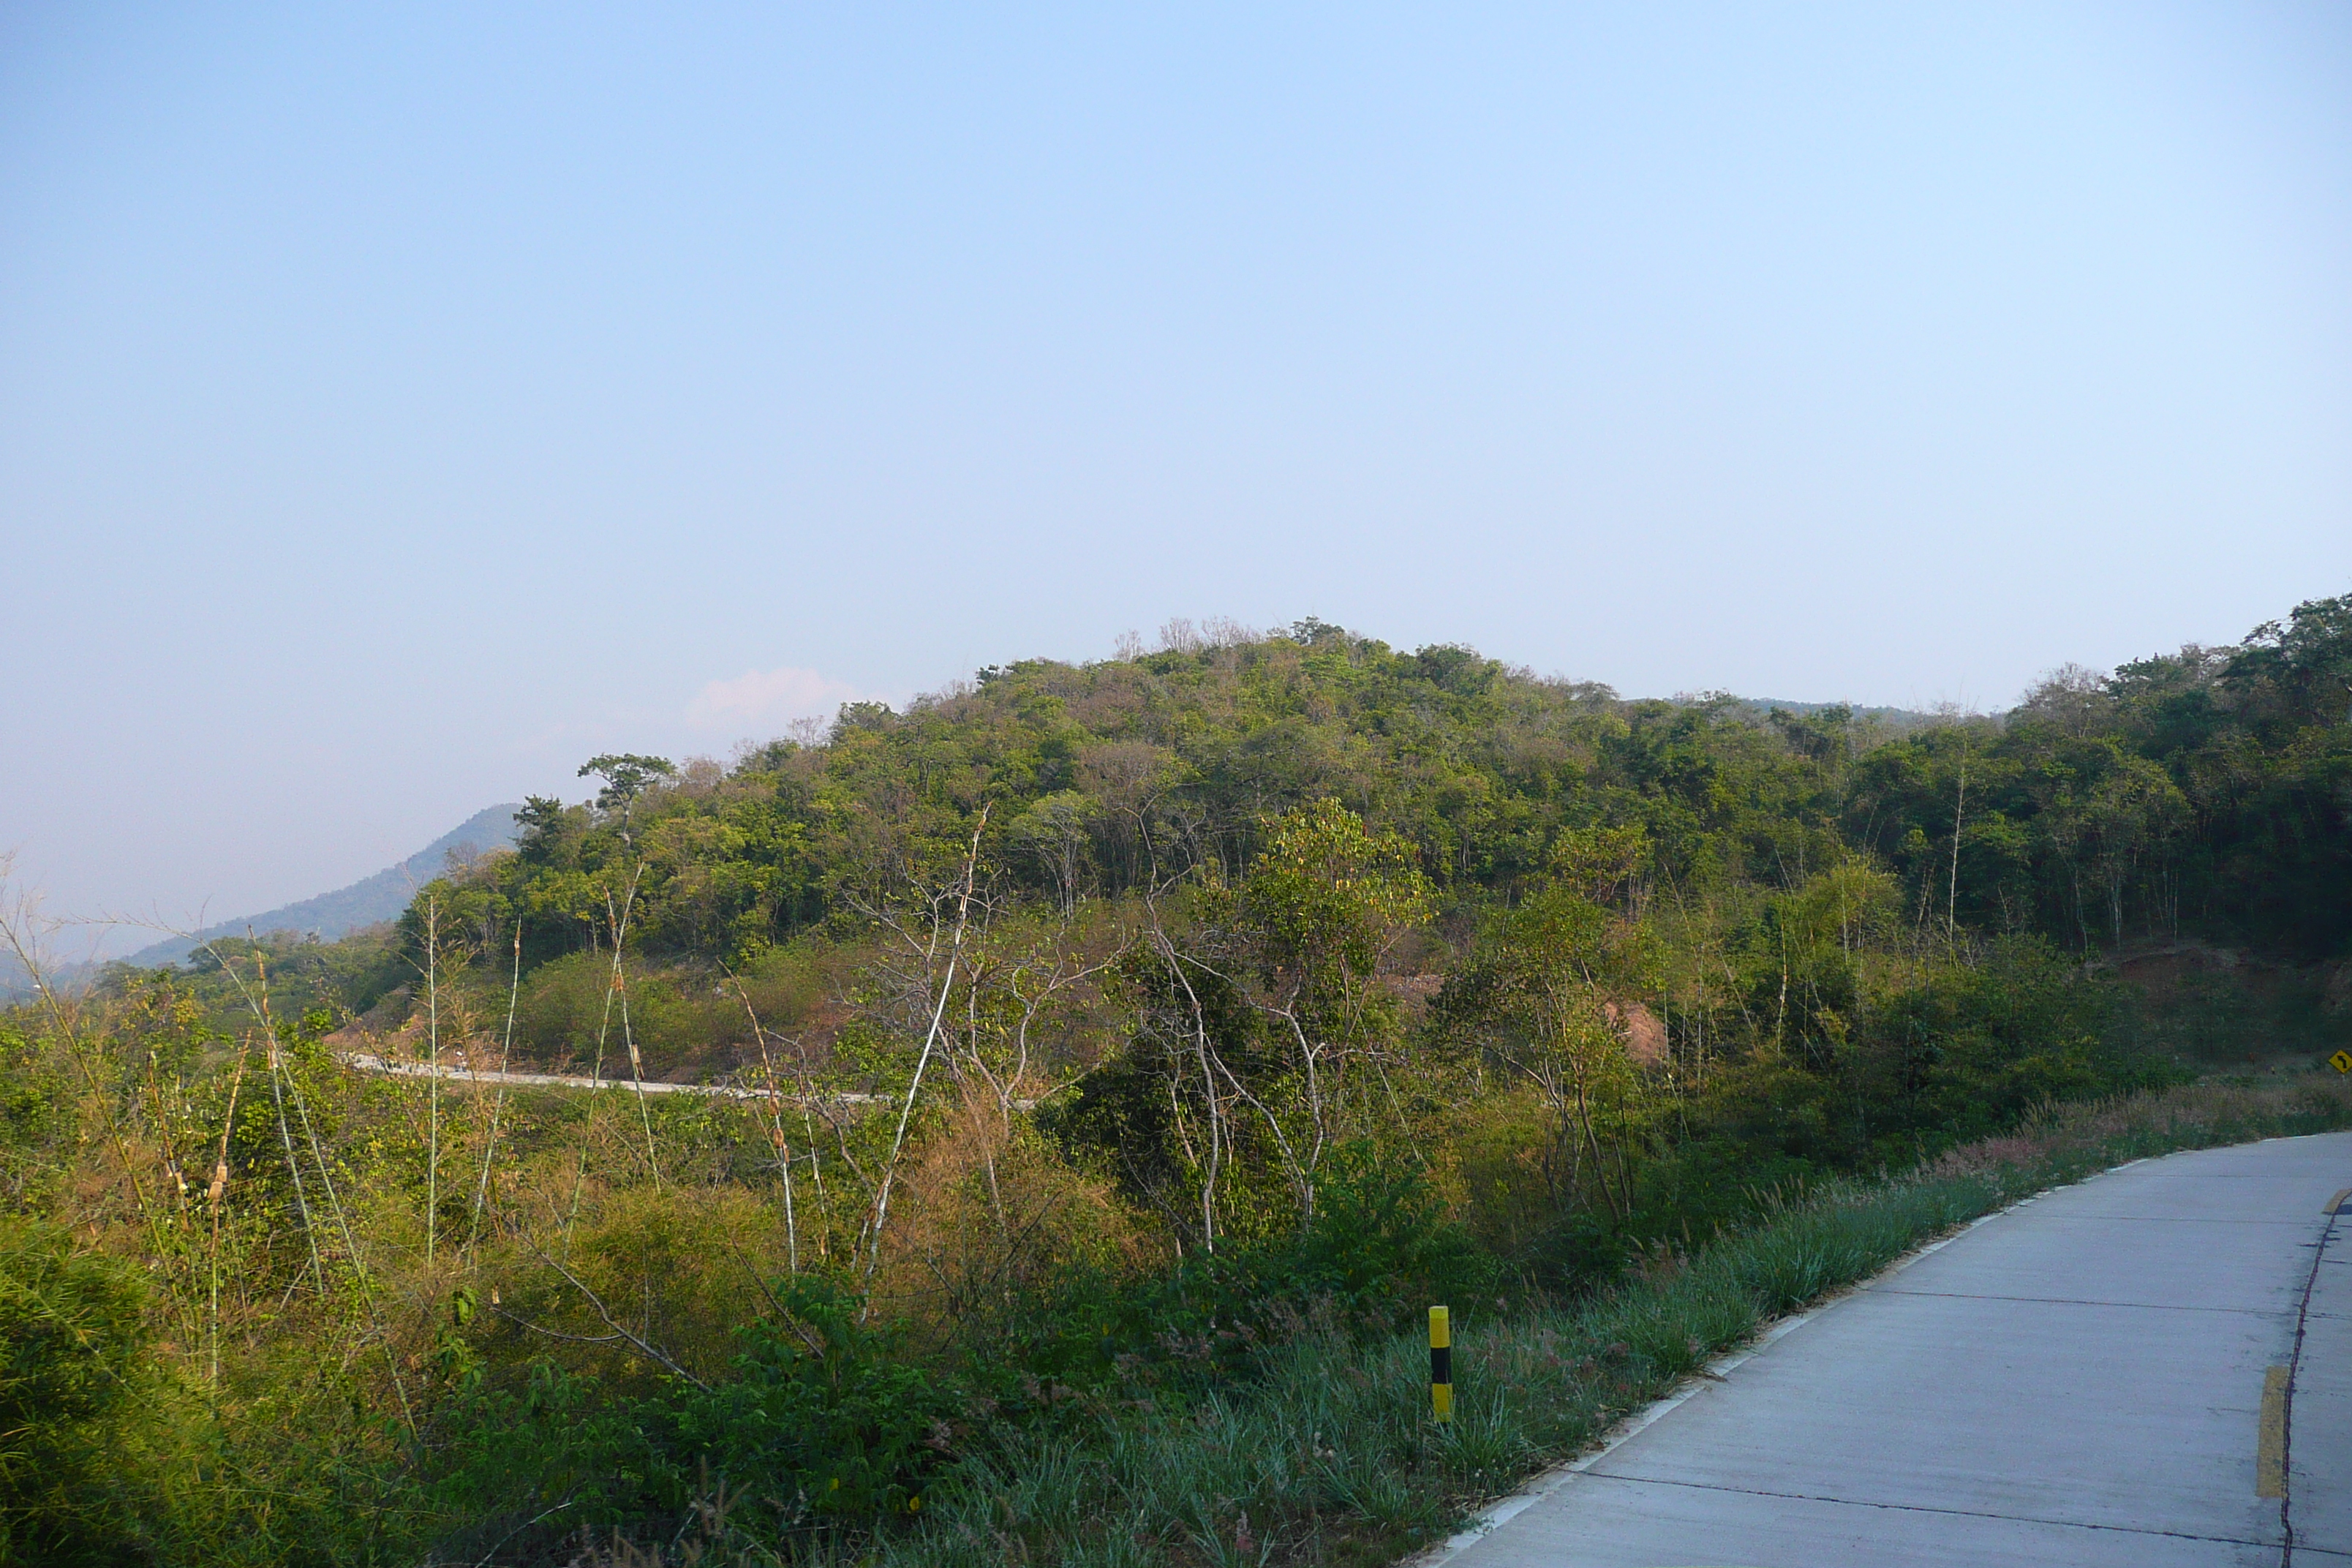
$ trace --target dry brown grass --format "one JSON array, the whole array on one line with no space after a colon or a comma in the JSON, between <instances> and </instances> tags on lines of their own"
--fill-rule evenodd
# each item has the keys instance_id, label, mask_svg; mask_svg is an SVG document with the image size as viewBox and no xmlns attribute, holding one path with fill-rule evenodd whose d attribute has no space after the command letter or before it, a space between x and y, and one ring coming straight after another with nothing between
<instances>
[{"instance_id":1,"label":"dry brown grass","mask_svg":"<svg viewBox=\"0 0 2352 1568\"><path fill-rule=\"evenodd\" d=\"M2260 1128L2299 1108L2352 1121L2352 1079L2329 1072L2281 1082L2214 1081L2086 1101L2045 1106L2029 1114L2014 1132L1951 1149L1922 1169L1927 1180L1978 1174L2002 1167L2021 1167L2132 1141L2159 1142L2179 1148L2230 1141L2238 1131Z\"/></svg>"}]
</instances>

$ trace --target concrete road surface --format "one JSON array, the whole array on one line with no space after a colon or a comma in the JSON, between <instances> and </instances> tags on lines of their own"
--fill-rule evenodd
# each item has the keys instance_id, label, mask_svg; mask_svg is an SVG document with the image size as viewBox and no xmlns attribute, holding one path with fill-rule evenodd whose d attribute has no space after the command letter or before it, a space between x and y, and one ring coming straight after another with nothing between
<instances>
[{"instance_id":1,"label":"concrete road surface","mask_svg":"<svg viewBox=\"0 0 2352 1568\"><path fill-rule=\"evenodd\" d=\"M1841 1565L2207 1565L2352 1564L2352 1238L2332 1211L2352 1184L2352 1132L2181 1154L2121 1168L1988 1220L1814 1314L1544 1491L1472 1542L1459 1539L1446 1568L1837 1568Z\"/></svg>"}]
</instances>

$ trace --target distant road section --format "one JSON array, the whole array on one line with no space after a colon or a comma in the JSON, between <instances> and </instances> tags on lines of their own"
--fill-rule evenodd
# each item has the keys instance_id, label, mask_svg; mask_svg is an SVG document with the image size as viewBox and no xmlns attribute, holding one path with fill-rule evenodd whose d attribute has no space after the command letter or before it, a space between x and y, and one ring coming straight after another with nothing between
<instances>
[{"instance_id":1,"label":"distant road section","mask_svg":"<svg viewBox=\"0 0 2352 1568\"><path fill-rule=\"evenodd\" d=\"M675 1093L753 1100L769 1098L764 1092L733 1086L691 1084L607 1075L596 1077L499 1070L479 1070L459 1065L433 1066L423 1062L391 1060L371 1053L352 1053L341 1059L360 1071L402 1077L454 1079L472 1084L497 1086L640 1089L647 1093ZM860 1095L842 1098L862 1100L878 1097Z\"/></svg>"},{"instance_id":2,"label":"distant road section","mask_svg":"<svg viewBox=\"0 0 2352 1568\"><path fill-rule=\"evenodd\" d=\"M1816 1313L1528 1501L1503 1504L1507 1518L1443 1559L1449 1568L1893 1568L1912 1565L2157 1568L2352 1563L2352 1246L2334 1211L2352 1186L2352 1134L2332 1134L2184 1154L2130 1165L1997 1215Z\"/></svg>"},{"instance_id":3,"label":"distant road section","mask_svg":"<svg viewBox=\"0 0 2352 1568\"><path fill-rule=\"evenodd\" d=\"M804 1097L786 1090L772 1097L767 1090L728 1085L694 1084L606 1075L599 1077L472 1068L462 1065L431 1065L424 1062L393 1060L370 1053L351 1053L341 1058L347 1066L360 1071L394 1076L462 1081L473 1085L637 1090L649 1094L681 1094L757 1100L777 1098L789 1104L800 1104ZM898 1096L861 1092L828 1092L811 1103L874 1104L897 1103ZM1011 1103L1018 1110L1032 1110L1035 1101L1017 1099Z\"/></svg>"}]
</instances>

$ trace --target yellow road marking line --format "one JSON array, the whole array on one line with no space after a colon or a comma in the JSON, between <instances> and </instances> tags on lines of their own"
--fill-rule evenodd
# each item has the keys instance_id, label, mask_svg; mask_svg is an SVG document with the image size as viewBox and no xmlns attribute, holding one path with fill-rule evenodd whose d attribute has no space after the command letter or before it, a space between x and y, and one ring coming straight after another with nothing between
<instances>
[{"instance_id":1,"label":"yellow road marking line","mask_svg":"<svg viewBox=\"0 0 2352 1568\"><path fill-rule=\"evenodd\" d=\"M2322 1214L2331 1215L2337 1214L2346 1199L2352 1196L2352 1188L2347 1188L2336 1193L2323 1208Z\"/></svg>"},{"instance_id":2,"label":"yellow road marking line","mask_svg":"<svg viewBox=\"0 0 2352 1568\"><path fill-rule=\"evenodd\" d=\"M2280 1499L2285 1496L2284 1458L2286 1436L2286 1399L2290 1369L2284 1366L2272 1366L2266 1370L2261 1410L2256 1468L2256 1496L2261 1499Z\"/></svg>"}]
</instances>

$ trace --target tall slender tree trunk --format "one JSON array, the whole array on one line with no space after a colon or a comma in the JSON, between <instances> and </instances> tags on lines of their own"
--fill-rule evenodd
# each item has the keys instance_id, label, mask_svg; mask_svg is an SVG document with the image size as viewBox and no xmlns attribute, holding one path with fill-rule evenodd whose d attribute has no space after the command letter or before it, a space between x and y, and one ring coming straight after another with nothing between
<instances>
[{"instance_id":1,"label":"tall slender tree trunk","mask_svg":"<svg viewBox=\"0 0 2352 1568\"><path fill-rule=\"evenodd\" d=\"M1968 757L1968 748L1964 743L1956 795L1955 816L1948 897L1948 931L1952 940L1957 942L1957 879L1963 829Z\"/></svg>"},{"instance_id":2,"label":"tall slender tree trunk","mask_svg":"<svg viewBox=\"0 0 2352 1568\"><path fill-rule=\"evenodd\" d=\"M437 1228L438 1116L440 1080L438 1063L438 941L439 926L437 902L428 898L426 919L428 1013L427 1053L428 1080L428 1176L425 1212L425 1258L428 1268L434 1260Z\"/></svg>"}]
</instances>

